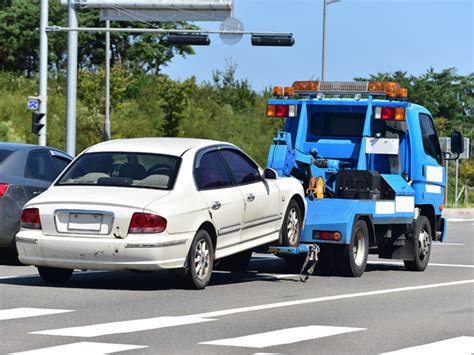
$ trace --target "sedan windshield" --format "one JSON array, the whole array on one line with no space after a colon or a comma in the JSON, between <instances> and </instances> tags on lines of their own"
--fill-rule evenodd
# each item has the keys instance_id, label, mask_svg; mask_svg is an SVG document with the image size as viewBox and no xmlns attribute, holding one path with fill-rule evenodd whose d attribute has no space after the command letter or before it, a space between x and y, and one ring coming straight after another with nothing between
<instances>
[{"instance_id":1,"label":"sedan windshield","mask_svg":"<svg viewBox=\"0 0 474 355\"><path fill-rule=\"evenodd\" d=\"M110 186L133 187L152 188L169 190L173 188L180 162L180 158L173 156L156 154L112 152L103 152L101 153L90 153L80 156L67 170L58 181L57 185L89 185Z\"/></svg>"}]
</instances>

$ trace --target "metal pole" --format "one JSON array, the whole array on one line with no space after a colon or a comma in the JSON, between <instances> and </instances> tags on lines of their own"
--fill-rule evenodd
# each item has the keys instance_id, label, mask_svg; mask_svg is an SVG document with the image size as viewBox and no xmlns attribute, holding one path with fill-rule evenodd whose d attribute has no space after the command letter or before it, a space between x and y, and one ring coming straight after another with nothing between
<instances>
[{"instance_id":1,"label":"metal pole","mask_svg":"<svg viewBox=\"0 0 474 355\"><path fill-rule=\"evenodd\" d=\"M321 81L325 81L325 51L326 31L326 16L327 4L327 0L323 0L324 5L323 6L323 24L322 43L322 62L321 77Z\"/></svg>"},{"instance_id":2,"label":"metal pole","mask_svg":"<svg viewBox=\"0 0 474 355\"><path fill-rule=\"evenodd\" d=\"M68 57L67 62L67 91L66 114L66 151L70 156L75 156L76 152L76 110L77 88L78 51L78 31L68 31L67 54ZM77 28L78 26L77 14L74 6L75 0L68 0L68 28Z\"/></svg>"},{"instance_id":3,"label":"metal pole","mask_svg":"<svg viewBox=\"0 0 474 355\"><path fill-rule=\"evenodd\" d=\"M106 56L105 61L105 110L104 133L104 140L107 141L111 139L111 134L110 129L111 131L110 112L110 33L108 30L106 33L106 48L105 52ZM110 22L108 19L106 22L106 28L109 29L110 27Z\"/></svg>"},{"instance_id":4,"label":"metal pole","mask_svg":"<svg viewBox=\"0 0 474 355\"><path fill-rule=\"evenodd\" d=\"M456 167L455 184L455 206L453 207L457 208L458 204L458 183L459 165L459 159L456 159Z\"/></svg>"},{"instance_id":5,"label":"metal pole","mask_svg":"<svg viewBox=\"0 0 474 355\"><path fill-rule=\"evenodd\" d=\"M38 145L46 146L47 142L47 93L48 71L48 38L46 28L48 25L48 14L49 10L48 5L48 0L40 0L40 40L39 73L39 97L40 99L39 112L45 114L39 123L44 125L38 133Z\"/></svg>"},{"instance_id":6,"label":"metal pole","mask_svg":"<svg viewBox=\"0 0 474 355\"><path fill-rule=\"evenodd\" d=\"M446 180L445 195L446 193L446 206L444 207L448 207L449 203L449 199L448 190L449 182L448 178L449 174L449 162L447 159L445 162Z\"/></svg>"}]
</instances>

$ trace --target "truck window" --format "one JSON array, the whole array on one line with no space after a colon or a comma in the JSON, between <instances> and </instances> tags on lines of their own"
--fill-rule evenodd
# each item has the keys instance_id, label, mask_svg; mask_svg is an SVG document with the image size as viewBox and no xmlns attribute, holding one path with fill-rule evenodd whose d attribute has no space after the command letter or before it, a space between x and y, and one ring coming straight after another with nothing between
<instances>
[{"instance_id":1,"label":"truck window","mask_svg":"<svg viewBox=\"0 0 474 355\"><path fill-rule=\"evenodd\" d=\"M311 134L318 137L362 137L365 118L365 113L346 112L342 113L334 112L316 112L311 115L309 125Z\"/></svg>"},{"instance_id":2,"label":"truck window","mask_svg":"<svg viewBox=\"0 0 474 355\"><path fill-rule=\"evenodd\" d=\"M430 116L425 114L421 113L419 117L420 117L420 125L422 134L422 138L424 150L426 154L432 157L441 165L442 163L442 155L440 146L437 134L432 120Z\"/></svg>"}]
</instances>

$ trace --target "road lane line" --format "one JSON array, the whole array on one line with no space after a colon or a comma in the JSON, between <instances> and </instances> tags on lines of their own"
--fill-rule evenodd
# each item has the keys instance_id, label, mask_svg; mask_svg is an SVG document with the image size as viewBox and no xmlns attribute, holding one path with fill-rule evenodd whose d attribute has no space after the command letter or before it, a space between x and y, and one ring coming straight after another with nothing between
<instances>
[{"instance_id":1,"label":"road lane line","mask_svg":"<svg viewBox=\"0 0 474 355\"><path fill-rule=\"evenodd\" d=\"M439 354L439 355L444 354L457 355L474 354L474 337L466 336L460 336L462 337L453 338L428 344L412 347L402 349L395 351L384 353L381 355L407 355L430 354L434 355Z\"/></svg>"},{"instance_id":2,"label":"road lane line","mask_svg":"<svg viewBox=\"0 0 474 355\"><path fill-rule=\"evenodd\" d=\"M38 349L29 351L13 353L11 355L62 355L66 354L75 355L83 354L92 355L99 355L108 354L130 350L133 350L147 348L148 346L121 344L102 343L94 342L78 342L75 343Z\"/></svg>"},{"instance_id":3,"label":"road lane line","mask_svg":"<svg viewBox=\"0 0 474 355\"><path fill-rule=\"evenodd\" d=\"M216 311L184 316L168 316L98 324L94 325L46 330L42 331L31 332L30 334L36 334L66 336L83 337L92 337L106 335L126 333L185 325L217 320L213 318L241 313L252 312L322 302L363 297L429 289L454 286L465 285L474 283L474 279L468 279L459 281L398 288L329 296L266 304Z\"/></svg>"},{"instance_id":4,"label":"road lane line","mask_svg":"<svg viewBox=\"0 0 474 355\"><path fill-rule=\"evenodd\" d=\"M81 337L87 338L107 335L128 333L185 325L200 323L205 322L212 321L215 319L205 319L193 316L162 316L164 317L159 317L143 319L124 321L99 324L66 328L32 332L29 334L36 334L62 336Z\"/></svg>"},{"instance_id":5,"label":"road lane line","mask_svg":"<svg viewBox=\"0 0 474 355\"><path fill-rule=\"evenodd\" d=\"M444 267L465 268L474 268L474 265L464 264L453 264L433 263L429 263L428 267L429 266ZM368 261L368 264L375 265L389 265L404 266L403 262L401 261Z\"/></svg>"},{"instance_id":6,"label":"road lane line","mask_svg":"<svg viewBox=\"0 0 474 355\"><path fill-rule=\"evenodd\" d=\"M463 246L466 244L462 243L451 243L439 242L435 242L431 245L436 246Z\"/></svg>"},{"instance_id":7,"label":"road lane line","mask_svg":"<svg viewBox=\"0 0 474 355\"><path fill-rule=\"evenodd\" d=\"M235 347L260 348L289 344L325 337L352 332L366 330L365 328L354 328L342 327L326 326L312 325L314 326L309 326L289 328L280 330L250 335L204 342L198 343L205 345L231 346Z\"/></svg>"},{"instance_id":8,"label":"road lane line","mask_svg":"<svg viewBox=\"0 0 474 355\"><path fill-rule=\"evenodd\" d=\"M18 308L6 309L0 310L0 320L8 320L15 319L32 317L48 315L64 313L73 312L75 310L54 309L38 308L30 308L24 307L22 308Z\"/></svg>"}]
</instances>

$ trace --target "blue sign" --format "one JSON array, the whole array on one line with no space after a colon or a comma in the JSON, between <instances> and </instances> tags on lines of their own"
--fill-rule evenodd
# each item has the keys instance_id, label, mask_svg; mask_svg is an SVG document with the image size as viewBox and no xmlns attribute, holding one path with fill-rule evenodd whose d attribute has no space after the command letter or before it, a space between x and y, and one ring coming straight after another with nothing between
<instances>
[{"instance_id":1,"label":"blue sign","mask_svg":"<svg viewBox=\"0 0 474 355\"><path fill-rule=\"evenodd\" d=\"M36 99L29 99L28 101L28 105L27 105L29 110L38 110L39 106L39 101Z\"/></svg>"}]
</instances>

